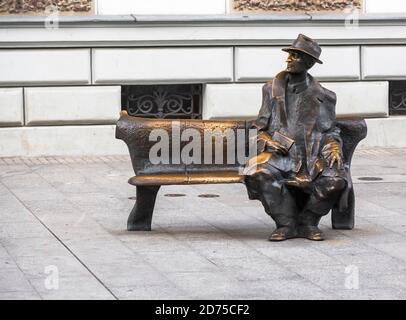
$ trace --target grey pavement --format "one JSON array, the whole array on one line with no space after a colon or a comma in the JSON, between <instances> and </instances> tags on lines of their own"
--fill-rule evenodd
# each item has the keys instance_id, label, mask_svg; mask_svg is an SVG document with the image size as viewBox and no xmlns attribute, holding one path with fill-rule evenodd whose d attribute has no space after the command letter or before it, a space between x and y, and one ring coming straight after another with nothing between
<instances>
[{"instance_id":1,"label":"grey pavement","mask_svg":"<svg viewBox=\"0 0 406 320\"><path fill-rule=\"evenodd\" d=\"M159 194L154 215L152 232L129 232L125 230L127 217L134 203L135 189L127 184L127 179L133 174L128 156L86 157L0 158L0 299L406 299L406 149L358 150L354 157L352 171L356 193L356 229L348 231L332 230L329 215L322 219L321 227L328 239L320 242L298 239L277 243L266 241L275 224L264 212L259 202L248 200L243 185L208 185L163 187ZM215 198L202 198L201 194L216 194ZM377 181L362 180L366 177L381 178ZM181 197L164 196L170 194L185 194Z\"/></svg>"}]
</instances>

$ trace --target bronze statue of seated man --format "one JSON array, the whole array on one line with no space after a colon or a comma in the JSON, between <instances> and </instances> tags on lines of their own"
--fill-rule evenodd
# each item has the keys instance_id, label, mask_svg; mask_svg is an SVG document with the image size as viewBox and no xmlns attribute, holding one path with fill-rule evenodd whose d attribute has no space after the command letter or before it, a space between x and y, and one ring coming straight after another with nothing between
<instances>
[{"instance_id":1,"label":"bronze statue of seated man","mask_svg":"<svg viewBox=\"0 0 406 320\"><path fill-rule=\"evenodd\" d=\"M254 125L258 128L258 155L247 162L245 181L250 198L260 200L268 214L275 220L277 228L270 236L270 241L282 241L290 238L301 237L313 240L323 240L323 235L318 227L321 217L327 214L337 202L345 206L350 170L343 165L342 156L342 140L340 136L340 130L337 126L335 113L336 97L335 93L324 88L307 72L316 63L322 63L319 59L322 50L315 41L304 35L300 35L290 47L282 49L288 53L287 68L275 76L274 80L265 84L263 88L263 103Z\"/></svg>"}]
</instances>

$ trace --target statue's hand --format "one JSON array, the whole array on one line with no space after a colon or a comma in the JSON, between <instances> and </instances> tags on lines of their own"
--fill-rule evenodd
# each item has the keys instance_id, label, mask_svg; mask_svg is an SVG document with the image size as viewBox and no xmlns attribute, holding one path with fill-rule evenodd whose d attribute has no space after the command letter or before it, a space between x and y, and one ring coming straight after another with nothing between
<instances>
[{"instance_id":1,"label":"statue's hand","mask_svg":"<svg viewBox=\"0 0 406 320\"><path fill-rule=\"evenodd\" d=\"M289 152L287 148L278 142L273 140L268 140L266 143L266 145L270 151L274 151L280 154L285 156L288 155Z\"/></svg>"},{"instance_id":2,"label":"statue's hand","mask_svg":"<svg viewBox=\"0 0 406 320\"><path fill-rule=\"evenodd\" d=\"M329 165L330 170L334 165L336 162L338 170L343 168L343 163L341 153L341 149L339 143L335 141L334 141L325 145L322 150L322 154L323 156L326 160Z\"/></svg>"},{"instance_id":3,"label":"statue's hand","mask_svg":"<svg viewBox=\"0 0 406 320\"><path fill-rule=\"evenodd\" d=\"M283 155L287 155L289 151L288 150L288 149L278 142L274 140L272 140L272 137L266 132L263 131L258 134L257 139L259 141L263 141L265 144L267 150L271 152L276 152Z\"/></svg>"}]
</instances>

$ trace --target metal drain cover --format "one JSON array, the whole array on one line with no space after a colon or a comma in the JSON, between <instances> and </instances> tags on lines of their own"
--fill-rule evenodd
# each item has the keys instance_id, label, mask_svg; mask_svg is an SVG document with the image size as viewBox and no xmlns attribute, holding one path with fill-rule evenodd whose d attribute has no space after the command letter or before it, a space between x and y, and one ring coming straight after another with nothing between
<instances>
[{"instance_id":1,"label":"metal drain cover","mask_svg":"<svg viewBox=\"0 0 406 320\"><path fill-rule=\"evenodd\" d=\"M185 194L166 194L163 196L170 197L183 197L187 195Z\"/></svg>"},{"instance_id":2,"label":"metal drain cover","mask_svg":"<svg viewBox=\"0 0 406 320\"><path fill-rule=\"evenodd\" d=\"M382 181L383 179L384 178L376 177L359 177L358 180L365 181Z\"/></svg>"},{"instance_id":3,"label":"metal drain cover","mask_svg":"<svg viewBox=\"0 0 406 320\"><path fill-rule=\"evenodd\" d=\"M215 198L220 197L219 195L215 194L202 194L198 195L198 197L205 198Z\"/></svg>"}]
</instances>

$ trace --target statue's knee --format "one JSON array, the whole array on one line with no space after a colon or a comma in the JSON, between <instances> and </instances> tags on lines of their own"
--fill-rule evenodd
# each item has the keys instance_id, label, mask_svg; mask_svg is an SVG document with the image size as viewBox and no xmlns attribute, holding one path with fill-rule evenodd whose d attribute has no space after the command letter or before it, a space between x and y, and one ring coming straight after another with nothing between
<instances>
[{"instance_id":1,"label":"statue's knee","mask_svg":"<svg viewBox=\"0 0 406 320\"><path fill-rule=\"evenodd\" d=\"M333 177L330 182L330 187L332 190L333 191L341 191L345 189L347 184L345 180L343 178L337 177Z\"/></svg>"},{"instance_id":2,"label":"statue's knee","mask_svg":"<svg viewBox=\"0 0 406 320\"><path fill-rule=\"evenodd\" d=\"M343 191L346 187L346 182L343 178L337 177L323 177L316 185L315 189L317 194L320 198L324 198L329 196L329 195L337 193Z\"/></svg>"}]
</instances>

